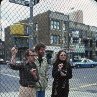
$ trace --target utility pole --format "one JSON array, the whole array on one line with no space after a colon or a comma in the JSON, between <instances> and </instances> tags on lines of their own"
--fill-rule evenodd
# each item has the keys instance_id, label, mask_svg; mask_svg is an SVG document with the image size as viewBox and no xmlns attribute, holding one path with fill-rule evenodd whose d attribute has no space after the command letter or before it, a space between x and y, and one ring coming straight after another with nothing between
<instances>
[{"instance_id":1,"label":"utility pole","mask_svg":"<svg viewBox=\"0 0 97 97\"><path fill-rule=\"evenodd\" d=\"M30 10L29 25L28 29L29 33L29 48L32 48L33 46L33 6L37 4L37 2L38 4L40 0L30 0L29 4Z\"/></svg>"},{"instance_id":2,"label":"utility pole","mask_svg":"<svg viewBox=\"0 0 97 97\"><path fill-rule=\"evenodd\" d=\"M65 47L65 39L64 35L65 31L64 32L62 28L62 49L66 48Z\"/></svg>"},{"instance_id":3,"label":"utility pole","mask_svg":"<svg viewBox=\"0 0 97 97\"><path fill-rule=\"evenodd\" d=\"M70 34L69 25L69 21L68 22L67 25L68 25L67 30L67 46L68 56L70 60ZM69 17L68 15L68 19L69 20Z\"/></svg>"},{"instance_id":4,"label":"utility pole","mask_svg":"<svg viewBox=\"0 0 97 97\"><path fill-rule=\"evenodd\" d=\"M28 27L29 35L29 48L32 48L33 44L33 7L34 3L33 0L30 0L29 4L30 10L29 25Z\"/></svg>"}]
</instances>

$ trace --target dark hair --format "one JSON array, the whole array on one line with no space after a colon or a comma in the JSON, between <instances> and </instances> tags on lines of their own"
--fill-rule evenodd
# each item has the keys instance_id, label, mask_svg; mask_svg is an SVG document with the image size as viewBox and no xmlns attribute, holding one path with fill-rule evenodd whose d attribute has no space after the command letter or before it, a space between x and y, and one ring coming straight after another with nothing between
<instances>
[{"instance_id":1,"label":"dark hair","mask_svg":"<svg viewBox=\"0 0 97 97\"><path fill-rule=\"evenodd\" d=\"M25 53L25 59L28 55L29 57L29 52L32 51L30 52L35 52L35 50L30 48L31 49L27 49Z\"/></svg>"},{"instance_id":2,"label":"dark hair","mask_svg":"<svg viewBox=\"0 0 97 97\"><path fill-rule=\"evenodd\" d=\"M60 50L56 55L56 61L59 60L60 60L59 57L61 53L61 52L65 52L66 54L66 59L67 61L67 56L68 58L66 51L62 50Z\"/></svg>"},{"instance_id":3,"label":"dark hair","mask_svg":"<svg viewBox=\"0 0 97 97\"><path fill-rule=\"evenodd\" d=\"M68 56L66 52L67 51L61 50L56 54L56 58L54 64L57 65L61 62L63 62L65 65L67 69L68 67ZM59 57L61 53L61 52L65 52L66 54L66 60L65 61L61 61L59 58Z\"/></svg>"},{"instance_id":4,"label":"dark hair","mask_svg":"<svg viewBox=\"0 0 97 97\"><path fill-rule=\"evenodd\" d=\"M35 50L36 52L40 50L42 48L46 48L46 46L42 43L40 43L35 46Z\"/></svg>"}]
</instances>

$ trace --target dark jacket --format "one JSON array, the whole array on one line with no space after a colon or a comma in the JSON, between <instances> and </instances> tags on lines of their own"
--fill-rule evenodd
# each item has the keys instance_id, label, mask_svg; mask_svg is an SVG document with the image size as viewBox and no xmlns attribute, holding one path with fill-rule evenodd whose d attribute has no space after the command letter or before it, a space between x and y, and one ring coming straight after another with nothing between
<instances>
[{"instance_id":1,"label":"dark jacket","mask_svg":"<svg viewBox=\"0 0 97 97\"><path fill-rule=\"evenodd\" d=\"M50 97L68 97L69 89L69 79L73 78L72 77L72 69L70 63L66 62L68 63L63 62L63 63L64 65L61 71L58 70L58 64L62 63L62 62L58 62L57 65L55 62L53 65L52 76L54 79L52 89L52 96ZM65 76L62 76L62 74L65 74ZM67 63L67 67L65 66Z\"/></svg>"},{"instance_id":2,"label":"dark jacket","mask_svg":"<svg viewBox=\"0 0 97 97\"><path fill-rule=\"evenodd\" d=\"M22 64L15 64L17 65L9 64L11 69L15 70L19 70L19 74L20 78L19 83L23 86L28 87L26 86L31 85L35 86L36 82L39 80L39 76L37 79L34 78L30 71L32 68L37 69L36 64L35 63L29 64L30 63L25 64L21 63ZM38 75L38 74L37 72L37 77ZM38 70L36 71L38 72Z\"/></svg>"}]
</instances>

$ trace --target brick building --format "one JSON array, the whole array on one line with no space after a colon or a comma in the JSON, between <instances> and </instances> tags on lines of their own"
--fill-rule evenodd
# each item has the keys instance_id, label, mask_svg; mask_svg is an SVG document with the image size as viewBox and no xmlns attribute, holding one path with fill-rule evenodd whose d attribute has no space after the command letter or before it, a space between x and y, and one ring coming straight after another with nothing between
<instances>
[{"instance_id":1,"label":"brick building","mask_svg":"<svg viewBox=\"0 0 97 97\"><path fill-rule=\"evenodd\" d=\"M96 56L97 56L97 40L95 36L96 34L97 36L97 27L92 27L88 25L85 25L85 24L72 21L69 19L69 15L64 15L63 13L57 12L53 12L49 10L49 11L36 15L33 19L33 46L35 46L38 42L42 42L44 43L48 46L52 46L59 47L66 50L70 53L70 57L73 58L75 57L73 56L86 57L92 59ZM19 22L18 24L22 25L23 29L21 32L21 30L16 33L16 35L14 30L14 34L13 34L10 28L11 28L11 26L7 27L5 31L6 32L5 37L6 45L8 45L7 41L9 37L12 37L10 41L11 44L12 40L14 44L17 45L20 50L21 55L28 47L28 40L29 36L28 33L28 29L29 25L27 24L28 22L28 20L24 20ZM8 35L8 32L11 33L11 35ZM22 34L19 33L23 32L22 33ZM20 29L19 27L18 29ZM9 28L10 30L8 30Z\"/></svg>"}]
</instances>

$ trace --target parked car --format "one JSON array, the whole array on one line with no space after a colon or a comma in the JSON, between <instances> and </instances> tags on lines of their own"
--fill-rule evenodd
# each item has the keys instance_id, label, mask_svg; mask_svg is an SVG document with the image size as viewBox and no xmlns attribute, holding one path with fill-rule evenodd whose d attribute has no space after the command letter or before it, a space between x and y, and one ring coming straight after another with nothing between
<instances>
[{"instance_id":1,"label":"parked car","mask_svg":"<svg viewBox=\"0 0 97 97\"><path fill-rule=\"evenodd\" d=\"M23 63L23 61L18 60L17 59L16 64L20 65L19 64Z\"/></svg>"},{"instance_id":2,"label":"parked car","mask_svg":"<svg viewBox=\"0 0 97 97\"><path fill-rule=\"evenodd\" d=\"M73 67L80 68L80 67L85 68L83 67L87 68L91 67L92 68L96 66L97 66L97 62L94 61L89 59L83 58L81 59L76 62L72 62Z\"/></svg>"},{"instance_id":3,"label":"parked car","mask_svg":"<svg viewBox=\"0 0 97 97\"><path fill-rule=\"evenodd\" d=\"M16 64L20 64L24 62L19 60L18 60L17 59ZM10 61L6 61L6 62L9 66L10 62Z\"/></svg>"},{"instance_id":4,"label":"parked car","mask_svg":"<svg viewBox=\"0 0 97 97\"><path fill-rule=\"evenodd\" d=\"M0 64L4 64L7 63L3 60L5 59L0 58Z\"/></svg>"}]
</instances>

